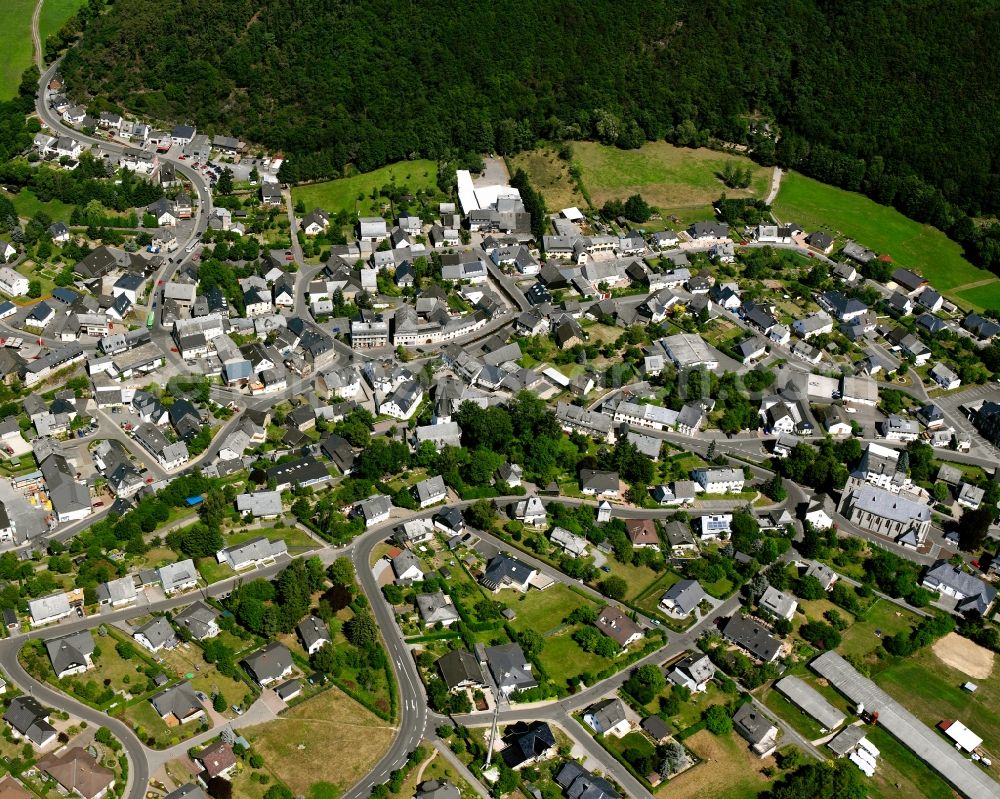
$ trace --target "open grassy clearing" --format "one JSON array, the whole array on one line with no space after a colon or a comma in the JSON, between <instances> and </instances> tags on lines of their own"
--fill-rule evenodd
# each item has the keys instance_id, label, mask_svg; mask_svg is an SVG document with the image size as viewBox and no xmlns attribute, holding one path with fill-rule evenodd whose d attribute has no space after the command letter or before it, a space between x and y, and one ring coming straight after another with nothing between
<instances>
[{"instance_id":1,"label":"open grassy clearing","mask_svg":"<svg viewBox=\"0 0 1000 799\"><path fill-rule=\"evenodd\" d=\"M0 28L3 32L3 47L0 51L0 99L6 100L16 96L22 73L31 65L33 52L31 32L31 20L36 0L5 0L0 5Z\"/></svg>"},{"instance_id":2,"label":"open grassy clearing","mask_svg":"<svg viewBox=\"0 0 1000 799\"><path fill-rule=\"evenodd\" d=\"M4 191L3 195L9 198L12 202L18 215L24 218L31 218L40 211L45 211L53 220L62 221L68 224L73 210L74 206L55 199L45 202L41 201L34 192L24 187L19 193L14 194Z\"/></svg>"},{"instance_id":3,"label":"open grassy clearing","mask_svg":"<svg viewBox=\"0 0 1000 799\"><path fill-rule=\"evenodd\" d=\"M969 679L968 675L943 663L929 647L908 658L895 661L872 677L877 684L902 703L915 715L932 727L944 719L956 719L963 722L984 739L984 747L991 752L1000 753L1000 676L996 669L988 679L976 679L977 691L971 694L961 689L961 685Z\"/></svg>"},{"instance_id":4,"label":"open grassy clearing","mask_svg":"<svg viewBox=\"0 0 1000 799\"><path fill-rule=\"evenodd\" d=\"M822 229L843 238L852 238L877 252L890 255L897 264L918 271L940 291L955 294L952 289L983 280L998 281L991 273L975 267L962 257L960 247L935 228L911 220L890 207L881 205L858 193L848 192L792 172L784 176L774 206L775 215L783 221L796 222L809 231ZM958 295L960 299L975 302L972 298Z\"/></svg>"},{"instance_id":5,"label":"open grassy clearing","mask_svg":"<svg viewBox=\"0 0 1000 799\"><path fill-rule=\"evenodd\" d=\"M264 757L267 767L297 795L308 795L315 783L329 783L341 790L352 784L369 769L388 747L394 737L394 729L352 700L337 688L333 687L288 711L276 720L246 731L254 747Z\"/></svg>"},{"instance_id":6,"label":"open grassy clearing","mask_svg":"<svg viewBox=\"0 0 1000 799\"><path fill-rule=\"evenodd\" d=\"M899 632L911 629L919 620L918 616L885 599L877 598L865 613L858 617L852 625L842 633L842 645L838 648L841 654L865 656L880 646L880 640L874 632L879 629L884 637L894 635ZM841 610L841 615L848 619L850 614Z\"/></svg>"},{"instance_id":7,"label":"open grassy clearing","mask_svg":"<svg viewBox=\"0 0 1000 799\"><path fill-rule=\"evenodd\" d=\"M638 192L653 206L668 211L708 205L726 191L730 197L765 196L769 185L771 170L757 165L743 157L707 149L680 148L663 141L648 142L637 150L623 150L590 142L574 142L574 158L581 166L583 181L595 205L600 206L609 199L621 199ZM718 175L729 161L752 170L752 185L746 190L727 190Z\"/></svg>"},{"instance_id":8,"label":"open grassy clearing","mask_svg":"<svg viewBox=\"0 0 1000 799\"><path fill-rule=\"evenodd\" d=\"M706 730L702 730L687 739L684 744L701 758L702 762L658 787L653 795L665 799L750 799L757 796L768 784L768 780L761 772L767 766L775 767L773 757L762 760L751 753L746 743L733 732L721 737L716 736Z\"/></svg>"},{"instance_id":9,"label":"open grassy clearing","mask_svg":"<svg viewBox=\"0 0 1000 799\"><path fill-rule=\"evenodd\" d=\"M431 192L436 192L437 168L436 162L424 159L400 162L369 172L335 180L296 187L292 191L293 202L297 203L301 200L309 210L319 207L332 214L342 211L361 216L370 215L381 215L383 203L388 201L381 196L372 201L371 193L393 183L400 187L404 186L413 194L422 189ZM363 200L358 200L359 195L363 195Z\"/></svg>"},{"instance_id":10,"label":"open grassy clearing","mask_svg":"<svg viewBox=\"0 0 1000 799\"><path fill-rule=\"evenodd\" d=\"M48 37L58 32L70 17L78 11L84 4L86 0L44 0L39 19L39 34L43 49Z\"/></svg>"}]
</instances>

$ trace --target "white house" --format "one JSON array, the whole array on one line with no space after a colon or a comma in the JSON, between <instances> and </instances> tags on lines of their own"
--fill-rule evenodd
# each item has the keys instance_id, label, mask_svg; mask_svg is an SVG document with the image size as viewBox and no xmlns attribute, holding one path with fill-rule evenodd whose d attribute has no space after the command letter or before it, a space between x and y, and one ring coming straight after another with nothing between
<instances>
[{"instance_id":1,"label":"white house","mask_svg":"<svg viewBox=\"0 0 1000 799\"><path fill-rule=\"evenodd\" d=\"M961 385L961 381L958 375L950 368L946 365L939 362L929 371L929 376L942 388L948 390L952 390L957 388ZM2 289L2 270L0 270L0 289Z\"/></svg>"},{"instance_id":2,"label":"white house","mask_svg":"<svg viewBox=\"0 0 1000 799\"><path fill-rule=\"evenodd\" d=\"M743 491L745 479L742 469L732 468L700 468L692 471L692 477L701 487L704 492L714 494L738 493Z\"/></svg>"},{"instance_id":3,"label":"white house","mask_svg":"<svg viewBox=\"0 0 1000 799\"><path fill-rule=\"evenodd\" d=\"M29 601L28 606L32 626L39 626L51 623L67 617L73 612L69 602L69 596L65 593L59 592L43 597Z\"/></svg>"},{"instance_id":4,"label":"white house","mask_svg":"<svg viewBox=\"0 0 1000 799\"><path fill-rule=\"evenodd\" d=\"M10 296L23 296L28 293L29 283L27 278L8 266L0 267L0 291ZM14 251L9 254L17 254L9 244L4 243L2 246L4 250L4 260L10 257L7 251Z\"/></svg>"}]
</instances>

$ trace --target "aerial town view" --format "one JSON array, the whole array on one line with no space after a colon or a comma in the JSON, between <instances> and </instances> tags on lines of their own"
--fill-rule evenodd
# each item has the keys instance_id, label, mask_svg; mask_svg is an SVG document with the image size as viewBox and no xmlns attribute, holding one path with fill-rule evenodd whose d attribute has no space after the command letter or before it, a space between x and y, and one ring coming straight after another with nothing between
<instances>
[{"instance_id":1,"label":"aerial town view","mask_svg":"<svg viewBox=\"0 0 1000 799\"><path fill-rule=\"evenodd\" d=\"M511 0L489 5L424 0L1 0L0 38L0 799L998 799L1000 792L1000 97L1000 6L990 0L884 3L757 0Z\"/></svg>"}]
</instances>

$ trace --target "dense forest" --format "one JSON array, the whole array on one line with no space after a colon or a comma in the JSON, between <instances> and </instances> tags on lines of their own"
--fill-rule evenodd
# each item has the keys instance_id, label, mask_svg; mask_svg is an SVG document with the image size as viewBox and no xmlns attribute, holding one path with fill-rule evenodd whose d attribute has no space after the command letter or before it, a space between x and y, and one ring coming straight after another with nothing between
<instances>
[{"instance_id":1,"label":"dense forest","mask_svg":"<svg viewBox=\"0 0 1000 799\"><path fill-rule=\"evenodd\" d=\"M438 158L489 150L509 153L546 139L593 138L626 148L663 137L681 145L700 145L712 138L748 144L759 161L793 166L830 183L862 191L953 234L983 263L1000 263L1000 238L985 240L964 218L1000 211L1000 60L989 55L1000 38L1000 6L990 0L886 1L677 0L650 3L646 0L498 0L492 3L307 0L166 0L120 0L86 28L81 46L68 52L63 70L77 99L98 96L156 118L194 121L206 132L230 132L289 154L284 178L291 181L338 175L348 163L362 171L417 155Z\"/></svg>"}]
</instances>

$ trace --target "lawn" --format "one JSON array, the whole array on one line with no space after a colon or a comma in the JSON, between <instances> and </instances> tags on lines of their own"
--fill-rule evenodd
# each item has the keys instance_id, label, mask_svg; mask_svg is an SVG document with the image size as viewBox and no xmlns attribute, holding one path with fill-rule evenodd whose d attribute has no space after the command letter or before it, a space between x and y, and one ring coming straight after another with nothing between
<instances>
[{"instance_id":1,"label":"lawn","mask_svg":"<svg viewBox=\"0 0 1000 799\"><path fill-rule=\"evenodd\" d=\"M163 749L173 745L197 733L202 726L203 720L193 721L179 727L169 727L161 718L148 700L142 700L127 707L118 717L124 721L135 731L137 736L150 747L156 749Z\"/></svg>"},{"instance_id":2,"label":"lawn","mask_svg":"<svg viewBox=\"0 0 1000 799\"><path fill-rule=\"evenodd\" d=\"M775 213L781 220L800 224L807 230L823 229L835 235L854 239L877 252L891 256L898 265L917 270L940 291L957 295L967 301L976 302L974 290L967 297L954 290L970 283L987 280L993 283L998 279L987 271L976 268L962 257L960 247L935 228L911 220L890 207L881 205L862 195L824 184L793 172L784 176L774 207Z\"/></svg>"},{"instance_id":3,"label":"lawn","mask_svg":"<svg viewBox=\"0 0 1000 799\"><path fill-rule=\"evenodd\" d=\"M296 554L303 551L317 548L317 544L308 534L296 527L281 527L277 528L269 528L255 529L232 533L225 536L226 546L233 546L263 536L267 537L271 541L284 540L291 554Z\"/></svg>"},{"instance_id":4,"label":"lawn","mask_svg":"<svg viewBox=\"0 0 1000 799\"><path fill-rule=\"evenodd\" d=\"M758 759L749 749L748 745L733 732L721 737L716 736L706 730L702 730L689 738L683 743L703 761L658 787L654 795L663 799L751 799L768 786L768 779L761 773L765 767L774 766L774 758Z\"/></svg>"},{"instance_id":5,"label":"lawn","mask_svg":"<svg viewBox=\"0 0 1000 799\"><path fill-rule=\"evenodd\" d=\"M245 731L255 749L264 757L267 767L292 790L294 795L308 795L312 786L317 783L331 783L341 791L354 783L369 770L388 748L394 736L394 728L386 724L334 687L293 708L274 721Z\"/></svg>"},{"instance_id":6,"label":"lawn","mask_svg":"<svg viewBox=\"0 0 1000 799\"><path fill-rule=\"evenodd\" d=\"M880 640L875 634L875 630L880 630L884 636L890 636L902 631L910 629L918 622L918 616L884 599L877 598L865 613L858 617L853 625L842 633L842 643L838 650L845 655L867 655L880 645ZM850 616L845 611L841 611L842 616Z\"/></svg>"},{"instance_id":7,"label":"lawn","mask_svg":"<svg viewBox=\"0 0 1000 799\"><path fill-rule=\"evenodd\" d=\"M10 198L18 215L23 218L31 218L40 211L44 211L54 220L62 221L68 224L73 210L74 206L55 199L45 202L41 201L33 191L27 188L23 188L16 194L12 195L5 192L4 195Z\"/></svg>"},{"instance_id":8,"label":"lawn","mask_svg":"<svg viewBox=\"0 0 1000 799\"><path fill-rule=\"evenodd\" d=\"M602 571L598 577L599 581L611 575L621 577L625 580L629 587L626 597L626 601L632 601L649 589L651 585L662 577L659 573L648 567L622 563L612 555L607 558L607 567L611 569L610 575Z\"/></svg>"},{"instance_id":9,"label":"lawn","mask_svg":"<svg viewBox=\"0 0 1000 799\"><path fill-rule=\"evenodd\" d=\"M198 558L196 564L198 571L205 583L210 585L234 576L236 574L231 567L226 564L219 563L213 555L208 557Z\"/></svg>"},{"instance_id":10,"label":"lawn","mask_svg":"<svg viewBox=\"0 0 1000 799\"><path fill-rule=\"evenodd\" d=\"M705 149L679 148L663 141L648 142L637 150L624 150L591 142L574 143L574 158L581 166L583 180L595 205L600 206L609 199L623 199L635 193L641 194L648 203L662 210L671 211L709 205L725 191L729 197L766 196L772 170L757 165L743 157ZM728 161L751 168L753 177L750 188L745 190L727 189L717 176Z\"/></svg>"},{"instance_id":11,"label":"lawn","mask_svg":"<svg viewBox=\"0 0 1000 799\"><path fill-rule=\"evenodd\" d=\"M437 168L436 162L431 160L401 161L374 171L330 181L295 187L292 191L293 202L297 203L301 200L309 210L319 207L332 214L342 211L361 216L372 215L381 216L383 202L387 202L386 198L371 199L371 192L391 183L407 187L410 193L415 194L421 189L428 192L436 192ZM363 195L364 199L359 202L358 195Z\"/></svg>"},{"instance_id":12,"label":"lawn","mask_svg":"<svg viewBox=\"0 0 1000 799\"><path fill-rule=\"evenodd\" d=\"M70 17L84 4L86 0L44 0L39 20L39 33L43 48L48 37L58 32Z\"/></svg>"},{"instance_id":13,"label":"lawn","mask_svg":"<svg viewBox=\"0 0 1000 799\"><path fill-rule=\"evenodd\" d=\"M515 611L517 617L511 624L516 630L533 629L544 635L561 626L564 620L575 608L588 605L597 608L597 603L590 600L573 591L563 583L556 583L544 591L531 590L513 602L503 592L497 596Z\"/></svg>"},{"instance_id":14,"label":"lawn","mask_svg":"<svg viewBox=\"0 0 1000 799\"><path fill-rule=\"evenodd\" d=\"M0 5L0 30L4 31L4 45L0 59L0 100L8 100L16 95L19 87L22 73L31 65L33 50L31 31L31 20L36 0L5 0Z\"/></svg>"},{"instance_id":15,"label":"lawn","mask_svg":"<svg viewBox=\"0 0 1000 799\"><path fill-rule=\"evenodd\" d=\"M873 675L875 682L924 722L932 727L945 718L960 720L984 739L984 747L994 752L1000 751L1000 675L997 668L987 680L976 679L977 691L971 694L961 689L961 685L971 678L967 675L945 664L927 647L911 657L893 662L883 670Z\"/></svg>"}]
</instances>

